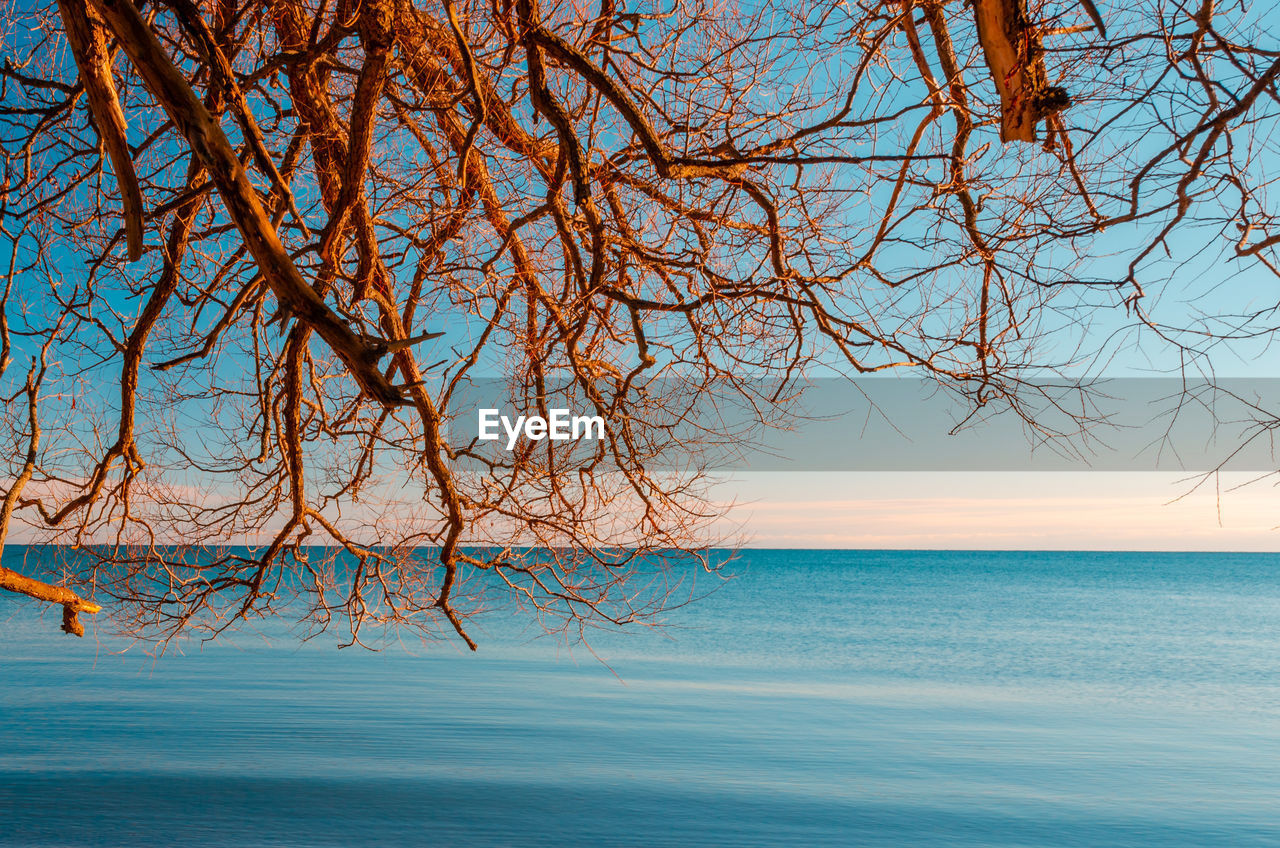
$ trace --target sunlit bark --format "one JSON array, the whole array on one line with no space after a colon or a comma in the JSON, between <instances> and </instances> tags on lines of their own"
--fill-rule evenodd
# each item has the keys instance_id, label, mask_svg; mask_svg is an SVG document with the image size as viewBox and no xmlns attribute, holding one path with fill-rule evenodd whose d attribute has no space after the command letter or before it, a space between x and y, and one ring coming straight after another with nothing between
<instances>
[{"instance_id":1,"label":"sunlit bark","mask_svg":"<svg viewBox=\"0 0 1280 848\"><path fill-rule=\"evenodd\" d=\"M1021 416L1036 439L1068 438L1092 424L1088 395L1090 323L1121 312L1198 362L1218 336L1270 333L1265 306L1226 322L1153 312L1170 266L1223 252L1270 275L1280 234L1268 195L1280 48L1248 10L1162 1L1109 9L1014 0L732 4L684 0L670 7L516 1L306 0L61 0L20 10L4 46L0 140L6 189L0 211L13 262L3 313L5 354L38 362L25 383L10 369L2 380L14 450L3 518L34 540L79 548L63 574L4 572L3 588L35 580L44 600L83 611L100 602L117 628L148 638L219 633L254 617L286 612L316 630L406 627L475 644L466 622L500 597L571 637L594 625L648 622L691 595L719 508L708 496L707 463L786 419L810 374L907 370L932 379L978 414L998 409ZM496 454L457 436L476 415L467 386L496 373L516 413L544 416L561 406L606 420L606 438L568 450L546 439ZM1081 391L1066 428L1043 419L1045 374ZM689 409L736 403L742 426L679 429Z\"/></svg>"}]
</instances>

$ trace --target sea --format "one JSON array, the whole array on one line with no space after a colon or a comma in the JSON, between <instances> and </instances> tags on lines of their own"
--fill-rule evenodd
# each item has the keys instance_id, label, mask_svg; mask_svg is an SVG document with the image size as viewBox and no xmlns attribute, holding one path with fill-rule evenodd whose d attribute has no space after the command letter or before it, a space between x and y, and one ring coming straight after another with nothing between
<instances>
[{"instance_id":1,"label":"sea","mask_svg":"<svg viewBox=\"0 0 1280 848\"><path fill-rule=\"evenodd\" d=\"M198 846L558 846L1199 846L1280 846L1280 554L750 550L742 553L706 597L671 612L664 628L593 634L588 647L552 638L500 606L477 624L478 653L451 642L392 641L378 651L338 647L339 634L303 641L284 626L172 647L161 656L101 631L76 640L59 632L59 611L0 598L0 846Z\"/></svg>"}]
</instances>

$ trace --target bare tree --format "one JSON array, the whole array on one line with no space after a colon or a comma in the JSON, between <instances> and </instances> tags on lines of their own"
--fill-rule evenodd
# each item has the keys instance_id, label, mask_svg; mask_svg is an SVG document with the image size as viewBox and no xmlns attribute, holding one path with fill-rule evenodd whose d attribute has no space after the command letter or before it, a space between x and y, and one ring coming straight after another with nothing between
<instances>
[{"instance_id":1,"label":"bare tree","mask_svg":"<svg viewBox=\"0 0 1280 848\"><path fill-rule=\"evenodd\" d=\"M707 397L737 399L758 426L778 421L809 374L915 369L978 405L1005 404L1034 425L1035 377L1088 372L1091 323L1120 309L1196 352L1147 306L1172 263L1225 252L1268 269L1279 234L1267 203L1280 51L1249 7L1150 1L1119 8L1019 0L626 4L377 0L158 0L142 9L127 0L11 6L4 36L0 127L11 265L4 307L6 352L35 364L5 374L17 458L2 514L47 543L78 546L54 585L0 569L0 586L64 605L68 630L100 600L123 630L144 637L218 633L251 617L287 612L319 629L398 625L469 638L465 620L505 594L554 630L649 620L683 596L708 557L707 449L742 434L677 426ZM476 415L467 387L484 374L501 374L516 412L580 409L607 419L606 439L569 448L545 439L498 453L455 435Z\"/></svg>"}]
</instances>

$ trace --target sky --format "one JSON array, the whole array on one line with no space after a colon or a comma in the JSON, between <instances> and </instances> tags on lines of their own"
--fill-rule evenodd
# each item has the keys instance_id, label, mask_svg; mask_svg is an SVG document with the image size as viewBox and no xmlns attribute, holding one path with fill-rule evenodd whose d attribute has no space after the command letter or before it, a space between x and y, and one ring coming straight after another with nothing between
<instances>
[{"instance_id":1,"label":"sky","mask_svg":"<svg viewBox=\"0 0 1280 848\"><path fill-rule=\"evenodd\" d=\"M1226 471L1218 481L1179 473L1091 471L1069 472L834 472L738 472L715 490L722 502L737 501L738 507L716 529L725 534L741 533L748 548L964 549L1001 550L1280 551L1280 494L1275 487L1280 478Z\"/></svg>"},{"instance_id":2,"label":"sky","mask_svg":"<svg viewBox=\"0 0 1280 848\"><path fill-rule=\"evenodd\" d=\"M775 451L761 460L743 459L725 470L714 494L718 502L738 504L716 532L742 538L749 547L795 548L1280 551L1280 478L1269 473L1280 465L1280 452L1267 431L1250 430L1248 404L1256 404L1272 417L1271 401L1280 402L1280 379L1228 380L1221 384L1249 403L1232 407L1233 397L1200 395L1205 403L1184 408L1172 426L1170 398L1179 397L1180 381L1120 379L1101 384L1099 406L1112 423L1092 430L1100 439L1071 443L1080 451L1032 448L1018 419L1008 416L950 434L955 412L941 395L926 400L919 381L891 384L859 382L884 417L863 411L836 415L837 409L852 408L857 396L824 384L817 389L826 400L813 406L828 417L818 422L798 421L796 431L772 437ZM1252 431L1260 435L1217 477L1206 473L1244 444ZM792 471L773 454L798 458Z\"/></svg>"},{"instance_id":3,"label":"sky","mask_svg":"<svg viewBox=\"0 0 1280 848\"><path fill-rule=\"evenodd\" d=\"M916 470L855 471L856 462L838 463L840 471L733 471L716 490L717 499L741 503L719 527L757 547L1214 550L1280 550L1280 496L1269 480L1235 488L1258 475L1228 474L1219 492L1211 485L1182 498L1195 483L1185 473L1140 471L957 471L931 459ZM1197 307L1211 313L1246 313L1275 304L1274 278L1242 269L1221 255L1205 255L1187 267L1170 257L1169 265L1179 267L1187 286L1165 281L1163 298L1176 314ZM1132 338L1120 330L1131 321L1126 311L1116 308L1101 314L1091 332L1099 339L1107 339L1109 373L1119 376L1174 372L1179 362L1170 347ZM1265 339L1218 351L1214 362L1220 376L1280 376L1280 347L1272 348ZM919 450L931 449L946 436L946 424L923 420L911 409L894 426L915 425ZM976 431L978 438L1000 448L1010 443L1007 432ZM859 419L850 417L849 439L867 439Z\"/></svg>"}]
</instances>

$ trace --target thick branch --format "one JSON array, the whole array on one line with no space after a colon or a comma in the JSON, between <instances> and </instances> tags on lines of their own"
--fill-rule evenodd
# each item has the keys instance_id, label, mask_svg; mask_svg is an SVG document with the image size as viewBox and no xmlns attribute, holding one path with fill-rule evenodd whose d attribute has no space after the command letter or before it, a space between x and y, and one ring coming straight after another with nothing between
<instances>
[{"instance_id":1,"label":"thick branch","mask_svg":"<svg viewBox=\"0 0 1280 848\"><path fill-rule=\"evenodd\" d=\"M101 606L81 598L73 591L65 587L49 584L23 575L6 567L0 566L0 589L22 594L45 602L62 605L64 610L62 628L65 632L78 636L84 636L84 628L78 617L79 612L96 613L101 610Z\"/></svg>"},{"instance_id":2,"label":"thick branch","mask_svg":"<svg viewBox=\"0 0 1280 848\"><path fill-rule=\"evenodd\" d=\"M204 163L228 211L274 294L299 320L312 327L338 355L367 394L384 405L400 405L405 402L399 390L392 386L377 366L377 351L367 347L302 277L281 242L241 164L222 129L205 108L167 54L130 0L96 0L108 26L112 29L159 104L163 106L196 155Z\"/></svg>"},{"instance_id":3,"label":"thick branch","mask_svg":"<svg viewBox=\"0 0 1280 848\"><path fill-rule=\"evenodd\" d=\"M1036 142L1036 125L1039 120L1069 105L1069 98L1063 89L1047 85L1040 34L1028 21L1023 0L975 0L974 7L978 35L986 62L1001 99L1001 139L1005 142L1015 141Z\"/></svg>"},{"instance_id":4,"label":"thick branch","mask_svg":"<svg viewBox=\"0 0 1280 848\"><path fill-rule=\"evenodd\" d=\"M59 9L70 48L80 74L97 131L110 159L120 192L129 257L132 262L141 258L143 246L142 198L126 136L126 124L112 76L111 57L107 47L107 38L98 16L81 0L59 0Z\"/></svg>"}]
</instances>

